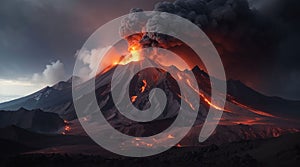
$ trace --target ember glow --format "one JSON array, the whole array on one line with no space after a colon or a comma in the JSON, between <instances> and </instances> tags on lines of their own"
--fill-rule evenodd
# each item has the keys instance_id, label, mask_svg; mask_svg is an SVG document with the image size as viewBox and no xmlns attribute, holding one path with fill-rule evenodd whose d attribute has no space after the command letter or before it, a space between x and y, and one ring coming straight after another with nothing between
<instances>
[{"instance_id":1,"label":"ember glow","mask_svg":"<svg viewBox=\"0 0 300 167\"><path fill-rule=\"evenodd\" d=\"M131 98L131 102L135 102L137 97L138 96L132 96Z\"/></svg>"},{"instance_id":2,"label":"ember glow","mask_svg":"<svg viewBox=\"0 0 300 167\"><path fill-rule=\"evenodd\" d=\"M175 137L170 134L166 137L168 137L168 139L174 139Z\"/></svg>"},{"instance_id":3,"label":"ember glow","mask_svg":"<svg viewBox=\"0 0 300 167\"><path fill-rule=\"evenodd\" d=\"M185 82L191 89L197 93L204 103L213 108L217 110L226 112L230 113L234 113L234 109L233 111L230 107L221 107L217 104L215 104L208 94L200 90L196 89L196 85L193 85L190 80L191 79L188 75L184 73L184 71L179 70L176 76L177 81L180 82ZM113 66L118 65L126 65L132 62L138 62L143 60L141 51L140 51L142 47L138 44L132 44L132 42L128 49L128 52L127 56L122 57L119 61L113 63ZM232 99L229 101L234 105L240 108L261 116L269 117L273 118L277 118L277 117L268 113L254 109L250 107L240 103L239 102ZM259 118L254 117L254 119L250 118L248 119L238 120L230 123L237 124L245 124L249 125L256 124L262 124L261 120L259 120ZM145 78L144 80L143 78L141 88L140 86L139 91L140 93L144 93L149 84ZM183 97L179 94L177 94L181 99L182 100L187 103L190 108L195 111L197 110L191 103L190 101ZM162 66L169 67L169 66L164 65L164 61L163 61L157 57L154 57L150 55L149 58L153 61L159 62ZM130 97L132 103L136 102L138 95L134 95ZM174 138L174 136L168 134L167 138L170 139ZM171 65L174 66L178 68L177 65L173 64ZM159 79L154 78L154 81ZM138 144L143 145L145 144L138 143ZM165 55L161 55L159 56L163 56Z\"/></svg>"},{"instance_id":4,"label":"ember glow","mask_svg":"<svg viewBox=\"0 0 300 167\"><path fill-rule=\"evenodd\" d=\"M194 88L191 84L189 80L190 79L186 79L187 84L195 91L197 92L204 101L205 102L211 107L212 107L217 110L224 110L222 111L232 113L232 111L218 106L218 105L212 103L211 100L202 93ZM260 110L254 109L250 107L240 103L235 100L231 100L232 103L241 108L245 109L258 115L265 116L265 117L278 118L278 117ZM236 124L241 124L239 123L248 124L257 124L258 121L257 118L253 120L249 120L241 122L236 122Z\"/></svg>"},{"instance_id":5,"label":"ember glow","mask_svg":"<svg viewBox=\"0 0 300 167\"><path fill-rule=\"evenodd\" d=\"M205 102L214 108L218 110L223 110L229 112L231 112L229 110L225 110L225 109L218 106L212 103L211 102L211 101L207 99L204 95L205 94L201 94L201 97L203 97Z\"/></svg>"},{"instance_id":6,"label":"ember glow","mask_svg":"<svg viewBox=\"0 0 300 167\"><path fill-rule=\"evenodd\" d=\"M185 98L183 98L179 93L178 96L182 99L189 105L191 109L195 110L194 106Z\"/></svg>"},{"instance_id":7,"label":"ember glow","mask_svg":"<svg viewBox=\"0 0 300 167\"><path fill-rule=\"evenodd\" d=\"M182 79L182 78L180 74L177 74L178 77L181 81Z\"/></svg>"},{"instance_id":8,"label":"ember glow","mask_svg":"<svg viewBox=\"0 0 300 167\"><path fill-rule=\"evenodd\" d=\"M245 120L237 121L231 123L238 124L250 125L259 124L267 124L259 121L262 121L262 119L258 117L254 117L256 118L253 118Z\"/></svg>"},{"instance_id":9,"label":"ember glow","mask_svg":"<svg viewBox=\"0 0 300 167\"><path fill-rule=\"evenodd\" d=\"M216 109L217 110L228 112L232 112L228 110L227 110L224 108L217 106L219 105L214 104L206 97L205 96L203 93L199 92L199 90L195 89L191 84L189 80L190 79L186 79L187 82L190 87L196 92L201 96L199 97L202 97L207 104L212 107Z\"/></svg>"},{"instance_id":10,"label":"ember glow","mask_svg":"<svg viewBox=\"0 0 300 167\"><path fill-rule=\"evenodd\" d=\"M277 117L271 114L258 110L254 109L250 107L240 103L234 100L232 100L233 103L240 107L248 110L258 115L264 116L268 117L277 118Z\"/></svg>"},{"instance_id":11,"label":"ember glow","mask_svg":"<svg viewBox=\"0 0 300 167\"><path fill-rule=\"evenodd\" d=\"M63 131L61 133L62 135L66 135L67 133L71 131L71 127L69 125L65 125Z\"/></svg>"},{"instance_id":12,"label":"ember glow","mask_svg":"<svg viewBox=\"0 0 300 167\"><path fill-rule=\"evenodd\" d=\"M142 94L145 90L147 86L147 81L146 80L142 80L143 84L143 86L141 88L141 92Z\"/></svg>"},{"instance_id":13,"label":"ember glow","mask_svg":"<svg viewBox=\"0 0 300 167\"><path fill-rule=\"evenodd\" d=\"M67 127L66 125L64 129L67 133L68 132L71 130L71 127L67 125Z\"/></svg>"},{"instance_id":14,"label":"ember glow","mask_svg":"<svg viewBox=\"0 0 300 167\"><path fill-rule=\"evenodd\" d=\"M141 57L140 50L139 52L140 47L136 45L134 46L129 47L128 52L129 50L130 54L124 57L120 62L119 62L115 64L125 65L131 62L137 62L141 60L142 59Z\"/></svg>"}]
</instances>

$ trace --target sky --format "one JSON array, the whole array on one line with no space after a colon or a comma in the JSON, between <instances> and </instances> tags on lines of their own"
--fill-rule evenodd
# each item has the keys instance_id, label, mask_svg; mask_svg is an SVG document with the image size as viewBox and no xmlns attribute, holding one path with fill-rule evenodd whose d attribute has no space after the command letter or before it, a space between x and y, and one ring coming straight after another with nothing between
<instances>
[{"instance_id":1,"label":"sky","mask_svg":"<svg viewBox=\"0 0 300 167\"><path fill-rule=\"evenodd\" d=\"M46 0L2 0L0 3L0 102L6 101L27 95L36 91L48 85L52 85L59 81L68 79L72 73L76 54L90 35L99 27L109 21L115 18L128 13L131 8L141 8L145 10L152 10L154 5L161 0L99 0L95 1L89 0L54 0L50 1ZM248 85L257 90L268 95L300 100L300 79L299 46L299 32L296 23L296 13L291 12L287 12L289 6L283 8L282 5L274 5L276 0L249 0L251 9L254 9L266 14L267 19L280 23L288 33L283 33L282 37L276 46L276 56L265 55L265 58L256 60L260 64L265 65L268 69L255 70L255 65L245 64L244 60L257 59L248 56L249 59L234 57L226 58L225 62L229 62L225 69L228 73L230 78L239 79ZM233 68L231 62L240 63L241 69ZM253 75L247 77L250 68ZM245 65L249 66L248 70L244 69ZM275 12L271 11L275 8Z\"/></svg>"},{"instance_id":2,"label":"sky","mask_svg":"<svg viewBox=\"0 0 300 167\"><path fill-rule=\"evenodd\" d=\"M98 27L115 18L127 14L134 7L139 7L150 11L159 0L149 0L145 1L135 0L99 0L95 1L89 0L84 1L74 0L50 0L17 0L13 1L9 0L2 0L0 3L0 102L9 100L27 95L48 85L52 85L59 81L68 79L72 74L75 61L75 54L82 46L87 39Z\"/></svg>"}]
</instances>

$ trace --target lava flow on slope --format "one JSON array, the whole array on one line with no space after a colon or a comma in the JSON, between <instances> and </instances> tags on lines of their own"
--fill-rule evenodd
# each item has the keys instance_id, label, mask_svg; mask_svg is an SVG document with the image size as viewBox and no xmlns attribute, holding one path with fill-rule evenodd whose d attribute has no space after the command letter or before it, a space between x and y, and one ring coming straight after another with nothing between
<instances>
[{"instance_id":1,"label":"lava flow on slope","mask_svg":"<svg viewBox=\"0 0 300 167\"><path fill-rule=\"evenodd\" d=\"M152 52L148 55L141 51L145 46L140 43L143 34L137 36L135 35L132 41L133 36L125 38L129 44L128 49L128 54L120 57L119 61L114 61L111 66L102 71L100 75L113 73L114 69L119 66L124 69L123 77L127 77L126 72L130 72L134 68L142 68L146 58L146 60L161 67L161 69L147 69L137 73L130 83L131 83L130 90L130 100L138 109L146 109L151 105L149 102L149 93L152 89L157 87L163 89L164 91L171 92L172 100L168 99L169 103L176 103L171 110L164 113L170 112L173 117L177 111L181 100L189 106L193 110L198 110L202 115L202 120L204 120L209 108L215 108L213 109L224 111L223 116L219 123L222 125L237 125L241 124L250 125L271 125L282 124L287 125L289 120L278 115L262 110L255 106L250 106L239 101L239 99L232 96L230 90L228 92L226 104L224 108L212 102L210 95L211 95L211 83L210 76L214 80L218 80L209 75L205 72L206 68L202 69L199 66L203 67L202 63L198 66L189 67L189 69L182 69L182 67L171 58L168 59L173 62L170 66L163 57L167 57L170 55L163 55L157 52L157 51L154 47ZM203 106L198 109L195 108L189 100L181 96L179 86L178 88L177 82L183 83L199 95L200 101ZM170 48L170 50L181 54L184 52L178 52L178 50L189 50L183 45ZM192 85L191 81L191 76L185 71L192 71L196 78L198 85ZM170 76L169 70L177 75ZM188 55L178 55L182 58L186 58ZM189 57L193 57L196 55L189 55ZM199 90L195 89L199 86ZM188 51L185 53L192 53Z\"/></svg>"}]
</instances>

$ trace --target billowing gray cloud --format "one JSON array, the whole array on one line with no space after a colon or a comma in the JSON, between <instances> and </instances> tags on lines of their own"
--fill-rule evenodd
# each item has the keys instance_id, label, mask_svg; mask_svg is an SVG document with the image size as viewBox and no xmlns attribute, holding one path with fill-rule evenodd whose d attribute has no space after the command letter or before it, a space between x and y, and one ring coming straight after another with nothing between
<instances>
[{"instance_id":1,"label":"billowing gray cloud","mask_svg":"<svg viewBox=\"0 0 300 167\"><path fill-rule=\"evenodd\" d=\"M266 45L264 40L270 40L277 37L277 32L276 32L267 26L270 21L264 19L260 19L261 16L256 13L256 11L252 11L249 7L247 0L177 0L174 2L160 2L155 5L154 10L157 11L172 13L183 17L190 20L204 30L213 41L217 44L222 43L220 46L225 46L221 49L231 50L230 46L226 45L224 39L238 43L245 43L250 42L253 46L252 38L258 39L255 45ZM169 28L175 30L183 27L176 27L176 25L165 25L159 21L161 16L154 16L150 18L147 23L137 23L138 18L135 18L134 14L125 21L121 30L123 36L132 29L136 29L136 26L152 30L165 26L164 28ZM142 36L139 42L144 45L158 46L166 48L167 47L173 47L180 44L179 41L173 39L162 34L152 33L147 33ZM141 9L131 10L131 13L141 11Z\"/></svg>"},{"instance_id":2,"label":"billowing gray cloud","mask_svg":"<svg viewBox=\"0 0 300 167\"><path fill-rule=\"evenodd\" d=\"M287 98L300 99L299 93L300 88L296 86L300 77L295 77L299 72L300 68L299 61L299 49L293 45L299 43L299 23L296 21L299 16L299 1L295 0L277 1L273 1L267 5L261 5L261 8L254 8L257 2L251 1L250 6L247 0L177 0L174 2L161 2L155 5L154 10L164 12L173 13L188 19L197 25L205 32L215 45L223 61L228 78L237 79L241 80L248 85L267 94L282 96ZM126 37L131 43L132 38L145 47L154 46L168 48L181 45L180 41L165 35L154 33L143 34ZM140 24L145 24L144 27L154 29L164 25L159 22L159 17L156 16L149 19L148 23L137 23ZM130 31L130 27L125 24L122 28L129 29L122 32ZM130 11L132 12L141 11L141 9ZM127 22L134 23L135 19ZM128 20L136 18L132 17Z\"/></svg>"}]
</instances>

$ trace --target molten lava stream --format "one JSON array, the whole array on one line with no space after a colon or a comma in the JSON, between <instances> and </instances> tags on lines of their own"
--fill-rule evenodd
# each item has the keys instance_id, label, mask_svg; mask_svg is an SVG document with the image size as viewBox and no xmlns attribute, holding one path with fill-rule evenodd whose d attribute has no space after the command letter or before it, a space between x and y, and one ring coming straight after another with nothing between
<instances>
[{"instance_id":1,"label":"molten lava stream","mask_svg":"<svg viewBox=\"0 0 300 167\"><path fill-rule=\"evenodd\" d=\"M262 125L266 125L270 123L263 122L259 122L264 120L261 118L256 117L255 118L251 118L244 120L246 119L242 120L236 121L231 122L234 124L238 124L251 125L255 125L259 124Z\"/></svg>"},{"instance_id":2,"label":"molten lava stream","mask_svg":"<svg viewBox=\"0 0 300 167\"><path fill-rule=\"evenodd\" d=\"M226 112L232 113L232 111L226 109L218 106L218 105L212 103L204 94L205 93L202 93L198 90L193 87L189 79L186 79L186 81L191 88L200 95L201 98L210 106L217 110L223 111Z\"/></svg>"},{"instance_id":3,"label":"molten lava stream","mask_svg":"<svg viewBox=\"0 0 300 167\"><path fill-rule=\"evenodd\" d=\"M130 54L126 56L119 62L116 64L125 65L131 62L137 62L141 60L142 60L142 58L140 54L140 50L139 52L140 47L136 45L132 46L128 49L130 53Z\"/></svg>"},{"instance_id":4,"label":"molten lava stream","mask_svg":"<svg viewBox=\"0 0 300 167\"><path fill-rule=\"evenodd\" d=\"M145 90L147 86L147 81L146 80L142 80L143 84L143 86L141 88L141 92L142 94Z\"/></svg>"},{"instance_id":5,"label":"molten lava stream","mask_svg":"<svg viewBox=\"0 0 300 167\"><path fill-rule=\"evenodd\" d=\"M105 67L99 74L103 74L107 72L114 67L118 65L125 65L131 62L137 62L143 59L142 58L142 57L139 50L140 50L141 47L138 45L134 45L130 47L129 48L128 50L129 52L130 53L125 56L118 55L118 56L122 56L117 60L115 59L111 60L111 57L116 57L114 56L108 55L108 59L110 60L111 64Z\"/></svg>"},{"instance_id":6,"label":"molten lava stream","mask_svg":"<svg viewBox=\"0 0 300 167\"><path fill-rule=\"evenodd\" d=\"M133 44L135 45L131 45L128 50L130 53L118 62L114 62L112 66L118 65L125 65L131 62L137 62L143 59L142 58L142 57L139 50L141 49L141 46L138 44ZM188 78L184 75L180 75L178 72L178 79L181 81L186 81L187 84L196 92L197 92L203 101L211 107L215 108L214 109L226 112L232 113L233 111L223 108L211 102L211 98L210 100L209 97L205 96L205 94L200 92L200 91L195 89ZM231 101L231 102L236 105L242 108L252 112L259 115L268 117L277 118L279 118L273 115L250 107L240 103L234 100ZM143 84L141 88L140 87L140 92L143 93L146 89L148 85L146 80L142 80ZM188 103L193 110L195 110L195 109L192 105L187 99L182 99L187 103ZM131 98L131 102L135 102L137 98L137 96L132 96ZM104 70L104 71L108 71L111 67L109 68Z\"/></svg>"},{"instance_id":7,"label":"molten lava stream","mask_svg":"<svg viewBox=\"0 0 300 167\"><path fill-rule=\"evenodd\" d=\"M136 101L137 96L133 96L132 95L131 100L132 103Z\"/></svg>"},{"instance_id":8,"label":"molten lava stream","mask_svg":"<svg viewBox=\"0 0 300 167\"><path fill-rule=\"evenodd\" d=\"M264 116L267 117L278 118L278 117L268 113L255 109L254 109L250 107L240 103L235 100L232 100L232 103L236 104L238 106L254 113L258 115Z\"/></svg>"}]
</instances>

